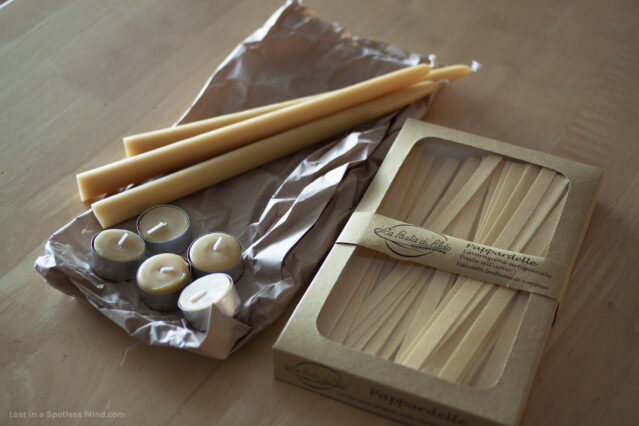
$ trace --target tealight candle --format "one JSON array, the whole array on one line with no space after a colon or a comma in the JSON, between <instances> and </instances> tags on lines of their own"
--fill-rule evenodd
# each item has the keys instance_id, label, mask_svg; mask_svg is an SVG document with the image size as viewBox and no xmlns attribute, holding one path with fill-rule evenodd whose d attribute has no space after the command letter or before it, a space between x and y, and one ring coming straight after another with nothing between
<instances>
[{"instance_id":1,"label":"tealight candle","mask_svg":"<svg viewBox=\"0 0 639 426\"><path fill-rule=\"evenodd\" d=\"M162 252L179 253L187 248L190 238L190 224L189 217L183 209L172 205L159 205L151 208L142 213L138 218L137 223L137 228L138 232L146 242L149 253L158 253Z\"/></svg>"},{"instance_id":2,"label":"tealight candle","mask_svg":"<svg viewBox=\"0 0 639 426\"><path fill-rule=\"evenodd\" d=\"M200 237L193 242L188 251L188 257L194 269L194 273L197 277L216 272L220 272L227 273L236 282L243 272L243 265L241 257L242 250L239 240L231 234L220 232L213 232Z\"/></svg>"},{"instance_id":3,"label":"tealight candle","mask_svg":"<svg viewBox=\"0 0 639 426\"><path fill-rule=\"evenodd\" d=\"M163 253L151 257L142 263L137 272L137 279L138 289L145 304L155 309L164 311L176 309L177 305L177 301L182 290L189 281L191 276L188 262L181 256L170 253Z\"/></svg>"},{"instance_id":4,"label":"tealight candle","mask_svg":"<svg viewBox=\"0 0 639 426\"><path fill-rule=\"evenodd\" d=\"M142 260L145 249L144 241L136 234L128 230L116 229L107 229L95 235L92 240L91 245L91 252L90 263L91 267L97 275L103 278L114 281L121 281L131 279L135 276L135 273Z\"/></svg>"},{"instance_id":5,"label":"tealight candle","mask_svg":"<svg viewBox=\"0 0 639 426\"><path fill-rule=\"evenodd\" d=\"M234 285L232 279L229 275L221 273L213 273L202 277L196 280L183 290L178 301L178 305L191 325L196 329L206 331L210 320L211 306L215 305L223 314L232 317L238 313L241 305L241 301Z\"/></svg>"}]
</instances>

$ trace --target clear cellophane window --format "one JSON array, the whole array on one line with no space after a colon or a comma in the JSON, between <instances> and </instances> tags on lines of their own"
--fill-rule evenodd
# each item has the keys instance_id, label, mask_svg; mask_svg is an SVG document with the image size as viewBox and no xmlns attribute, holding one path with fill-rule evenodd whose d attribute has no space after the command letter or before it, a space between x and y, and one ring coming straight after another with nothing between
<instances>
[{"instance_id":1,"label":"clear cellophane window","mask_svg":"<svg viewBox=\"0 0 639 426\"><path fill-rule=\"evenodd\" d=\"M529 297L528 293L480 281L406 261L399 261L368 249L358 247L347 263L324 306L318 320L318 328L324 336L360 351L437 376L449 381L477 388L490 388L499 381L524 315ZM377 213L408 223L421 226L459 238L526 254L544 256L551 241L565 202L569 184L567 179L556 171L436 139L427 139L416 144L406 158L386 193Z\"/></svg>"}]
</instances>

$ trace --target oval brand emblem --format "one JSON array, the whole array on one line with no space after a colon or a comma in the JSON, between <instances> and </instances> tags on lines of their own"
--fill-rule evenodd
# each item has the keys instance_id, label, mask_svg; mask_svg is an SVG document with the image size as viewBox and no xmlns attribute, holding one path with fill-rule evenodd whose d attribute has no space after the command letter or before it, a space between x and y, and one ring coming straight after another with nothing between
<instances>
[{"instance_id":1,"label":"oval brand emblem","mask_svg":"<svg viewBox=\"0 0 639 426\"><path fill-rule=\"evenodd\" d=\"M302 362L292 366L286 365L285 369L293 374L302 383L307 386L317 390L327 390L335 388L345 389L345 386L340 375L332 369L316 363L308 362Z\"/></svg>"},{"instance_id":2,"label":"oval brand emblem","mask_svg":"<svg viewBox=\"0 0 639 426\"><path fill-rule=\"evenodd\" d=\"M446 236L426 228L407 224L402 224L384 228L375 228L374 233L379 237L385 240L387 248L399 256L406 257L420 257L434 252L438 252L444 254L451 250Z\"/></svg>"}]
</instances>

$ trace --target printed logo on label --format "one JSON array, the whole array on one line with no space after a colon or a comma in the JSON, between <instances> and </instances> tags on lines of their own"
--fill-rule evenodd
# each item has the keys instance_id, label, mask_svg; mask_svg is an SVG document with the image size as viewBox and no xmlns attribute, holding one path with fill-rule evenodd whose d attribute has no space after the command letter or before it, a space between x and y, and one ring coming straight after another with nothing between
<instances>
[{"instance_id":1,"label":"printed logo on label","mask_svg":"<svg viewBox=\"0 0 639 426\"><path fill-rule=\"evenodd\" d=\"M294 375L303 384L317 390L329 390L335 388L344 389L345 385L340 374L331 369L320 364L309 362L302 362L292 366L285 365L285 369Z\"/></svg>"},{"instance_id":2,"label":"printed logo on label","mask_svg":"<svg viewBox=\"0 0 639 426\"><path fill-rule=\"evenodd\" d=\"M451 249L446 236L429 229L407 224L402 224L384 228L375 228L374 233L379 237L385 240L386 245L388 249L399 256L406 257L418 257L427 255L433 252L438 252L444 254L448 253Z\"/></svg>"}]
</instances>

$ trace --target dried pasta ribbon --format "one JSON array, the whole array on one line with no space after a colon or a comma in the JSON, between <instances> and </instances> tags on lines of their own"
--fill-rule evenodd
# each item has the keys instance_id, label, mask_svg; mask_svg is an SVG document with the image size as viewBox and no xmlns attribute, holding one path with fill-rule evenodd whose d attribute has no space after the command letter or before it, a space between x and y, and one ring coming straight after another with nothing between
<instances>
[{"instance_id":1,"label":"dried pasta ribbon","mask_svg":"<svg viewBox=\"0 0 639 426\"><path fill-rule=\"evenodd\" d=\"M327 306L322 315L329 314L332 327L325 335L354 348L453 381L479 387L492 386L500 375L524 314L529 295L523 292L407 262L389 259L377 253L364 257L354 256L344 275L351 281L348 286L338 285L335 290L348 288L349 297L341 301L339 311ZM471 241L543 257L552 238L566 199L567 180L555 171L531 164L506 159L490 154L480 158L470 157L462 161L452 158L410 155L405 162L380 210L382 214ZM336 297L329 299L328 305L340 299Z\"/></svg>"}]
</instances>

